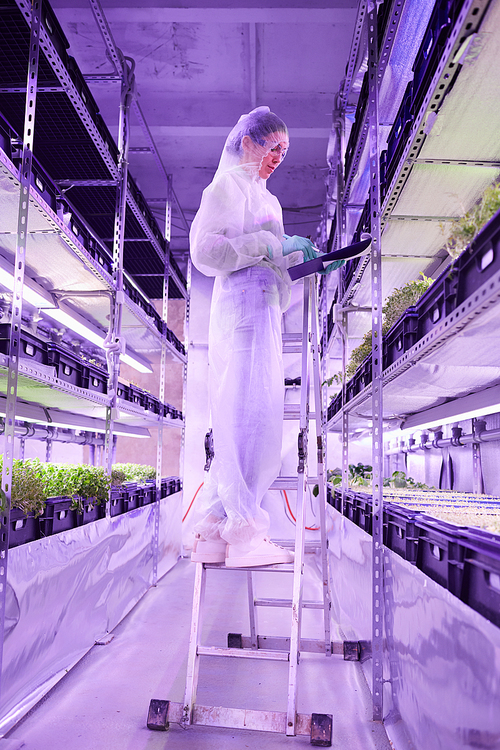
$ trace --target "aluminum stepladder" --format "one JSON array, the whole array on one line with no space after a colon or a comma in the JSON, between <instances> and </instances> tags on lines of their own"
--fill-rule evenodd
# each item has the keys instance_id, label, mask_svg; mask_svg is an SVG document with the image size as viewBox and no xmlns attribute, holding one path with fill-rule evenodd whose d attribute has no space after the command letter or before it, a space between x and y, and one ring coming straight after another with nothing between
<instances>
[{"instance_id":1,"label":"aluminum stepladder","mask_svg":"<svg viewBox=\"0 0 500 750\"><path fill-rule=\"evenodd\" d=\"M324 425L321 393L316 276L304 278L302 333L283 335L284 353L301 351L301 375L300 408L293 406L291 417L299 419L298 451L298 470L296 478L279 478L270 489L297 489L297 495L294 563L242 568L227 568L222 564L196 563L192 616L185 695L183 704L160 700L151 700L147 724L150 729L167 729L170 722L178 723L186 729L190 724L278 732L289 736L309 734L312 746L331 746L333 718L328 714L297 714L298 670L301 650L331 655L334 645L331 641L330 622L331 602L329 588L328 559L326 531L326 479L324 463ZM200 657L205 655L288 661L288 699L286 712L266 711L198 705L196 701ZM228 648L201 645L201 637L207 570L236 571L246 574L248 586L250 637L235 634L228 634ZM313 419L316 425L318 476L310 481L318 484L320 541L312 546L320 550L323 595L321 601L303 601L303 590L307 486L308 482L307 461L309 424ZM292 600L254 599L252 572L265 572L293 575ZM290 636L262 636L257 633L256 610L257 606L288 607L292 610ZM323 610L325 640L301 639L302 612L304 608ZM310 412L311 379L313 383L315 411Z\"/></svg>"}]
</instances>

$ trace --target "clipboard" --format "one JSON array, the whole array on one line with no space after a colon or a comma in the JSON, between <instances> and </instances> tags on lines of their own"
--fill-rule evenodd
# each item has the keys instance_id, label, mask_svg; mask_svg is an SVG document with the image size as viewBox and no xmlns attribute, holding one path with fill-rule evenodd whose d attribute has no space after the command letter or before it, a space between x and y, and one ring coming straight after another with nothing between
<instances>
[{"instance_id":1,"label":"clipboard","mask_svg":"<svg viewBox=\"0 0 500 750\"><path fill-rule=\"evenodd\" d=\"M353 258L368 254L372 240L371 235L364 234L361 241L322 255L317 258L299 264L288 269L288 273L293 281L323 270L332 262L340 260L349 260Z\"/></svg>"}]
</instances>

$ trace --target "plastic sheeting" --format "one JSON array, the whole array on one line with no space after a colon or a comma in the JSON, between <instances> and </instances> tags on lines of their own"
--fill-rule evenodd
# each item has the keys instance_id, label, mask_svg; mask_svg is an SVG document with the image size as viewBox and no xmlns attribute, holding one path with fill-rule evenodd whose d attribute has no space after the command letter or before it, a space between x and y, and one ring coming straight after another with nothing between
<instances>
[{"instance_id":1,"label":"plastic sheeting","mask_svg":"<svg viewBox=\"0 0 500 750\"><path fill-rule=\"evenodd\" d=\"M107 518L9 550L5 638L2 681L2 715L0 719L0 730L2 735L25 714L52 686L72 666L101 638L113 629L133 607L152 585L155 505L149 505L113 518ZM176 562L180 554L181 540L181 492L160 501L160 527L158 576L164 575Z\"/></svg>"},{"instance_id":2,"label":"plastic sheeting","mask_svg":"<svg viewBox=\"0 0 500 750\"><path fill-rule=\"evenodd\" d=\"M430 750L455 750L473 747L500 748L500 629L491 623L393 552L384 548L385 603L384 620L385 639L384 662L384 720L388 734L393 738L397 747L412 747ZM332 520L329 538L331 561L334 612L348 637L359 640L371 640L371 578L372 538L335 510L328 508Z\"/></svg>"}]
</instances>

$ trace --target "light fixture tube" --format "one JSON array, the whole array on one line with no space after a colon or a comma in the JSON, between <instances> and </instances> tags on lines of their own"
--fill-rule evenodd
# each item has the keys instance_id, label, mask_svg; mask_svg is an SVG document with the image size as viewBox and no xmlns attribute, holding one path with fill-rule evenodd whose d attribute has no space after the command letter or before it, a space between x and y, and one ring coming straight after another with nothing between
<instances>
[{"instance_id":1,"label":"light fixture tube","mask_svg":"<svg viewBox=\"0 0 500 750\"><path fill-rule=\"evenodd\" d=\"M48 316L73 332L104 350L105 335L75 315L70 313L64 306L57 307L52 295L26 276L23 287L23 297L28 303L41 310ZM143 373L152 373L153 371L146 361L142 360L127 352L122 354L119 359L137 371ZM12 290L14 277L12 272L5 268L5 260L0 258L0 284Z\"/></svg>"}]
</instances>

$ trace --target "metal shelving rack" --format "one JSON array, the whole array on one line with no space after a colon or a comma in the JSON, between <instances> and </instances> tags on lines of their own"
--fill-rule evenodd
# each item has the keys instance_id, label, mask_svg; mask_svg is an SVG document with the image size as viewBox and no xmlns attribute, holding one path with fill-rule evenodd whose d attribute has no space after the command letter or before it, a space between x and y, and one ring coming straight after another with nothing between
<instances>
[{"instance_id":1,"label":"metal shelving rack","mask_svg":"<svg viewBox=\"0 0 500 750\"><path fill-rule=\"evenodd\" d=\"M374 648L373 681L373 719L383 719L382 667L384 588L391 583L384 580L382 533L383 501L382 494L383 424L400 425L404 418L410 424L414 414L424 416L442 401L426 374L426 363L447 362L437 385L457 401L448 405L459 415L464 388L483 391L500 380L500 369L488 360L473 361L469 354L470 373L467 383L449 380L450 371L464 363L464 351L457 346L457 334L467 328L479 337L481 325L493 350L497 351L500 290L500 273L494 275L384 371L382 361L381 306L384 298L395 288L424 272L432 276L447 266L440 248L445 242L439 228L455 218L454 212L441 210L447 203L442 197L449 185L456 183L466 210L500 173L499 147L481 138L479 148L465 135L472 130L478 109L486 132L498 132L500 114L496 108L478 107L486 79L491 76L494 43L488 44L498 33L499 8L495 0L464 0L446 5L454 18L434 72L425 89L389 183L380 191L380 153L395 121L404 92L398 91L391 97L384 75L391 72L391 58L399 54L412 28L413 49L419 49L431 14L440 2L423 3L419 17L404 0L385 0L378 13L384 32L377 28L377 3L361 2L344 87L338 96L330 147L331 184L324 216L336 216L331 227L324 227L323 234L334 247L349 244L368 197L370 228L374 243L369 277L370 259L361 257L348 277L341 277L335 295L333 333L323 347L327 357L336 346L345 369L349 340L348 321L356 339L368 329L370 309L373 336L372 382L347 402L344 378L342 408L328 421L327 430L342 432L343 503L347 492L348 447L353 428L367 428L372 421L373 491L372 643ZM345 138L352 106L347 101L354 82L362 91L361 79L366 69L366 100L358 104L357 140L350 144L350 165L344 169ZM402 234L404 227L418 228L421 236L418 256L403 244ZM409 56L399 69L405 87L411 79L414 57ZM433 129L439 127L440 140L431 137ZM480 366L488 364L487 371L479 376Z\"/></svg>"},{"instance_id":2,"label":"metal shelving rack","mask_svg":"<svg viewBox=\"0 0 500 750\"><path fill-rule=\"evenodd\" d=\"M105 433L106 463L111 468L115 434L146 436L148 426L158 429L157 487L160 490L162 436L164 427L184 427L183 416L165 418L164 404L166 360L181 362L186 370L187 356L166 333L169 287L174 297L185 298L188 312L188 287L175 264L157 226L152 224L128 177L129 113L134 91L133 65L115 50L121 65L122 92L121 123L118 153L114 154L103 130L99 128L61 58L61 46L51 38L51 24L42 2L9 2L11 12L21 11L30 35L29 46L26 50L27 84L0 89L0 95L23 97L25 104L22 159L19 169L0 147L0 189L3 201L2 236L4 248L2 269L13 277L13 297L8 355L0 355L0 370L6 373L7 382L5 402L5 446L2 482L4 501L0 516L0 626L3 642L12 468L16 418L31 422ZM72 179L66 181L74 188L111 189L117 193L114 210L113 263L111 273L94 258L63 213L47 203L41 186L32 180L33 142L36 138L37 93L41 92L65 96L64 106L69 108L93 146L98 178ZM23 321L23 293L26 280L32 293L53 302L75 320L84 320L87 327L100 338L107 353L109 376L107 393L92 392L55 377L52 368L20 357L21 325ZM160 414L154 413L118 397L120 357L130 357L150 372L147 355L153 355L160 360ZM140 273L124 269L124 245L127 229L141 242L152 272L143 283ZM148 279L161 276L163 296L162 325L149 313L147 292L158 289L157 280L150 283ZM153 584L157 578L159 531L159 491L155 510ZM99 239L95 230L79 217L77 207L76 220L92 235L96 245L106 251L106 242ZM38 85L40 66L56 79L53 85ZM37 257L37 247L30 239L42 237L48 242L42 257ZM44 278L44 288L25 275L25 266L33 276ZM138 293L134 301L124 291L124 281ZM56 180L62 190L66 180Z\"/></svg>"}]
</instances>

